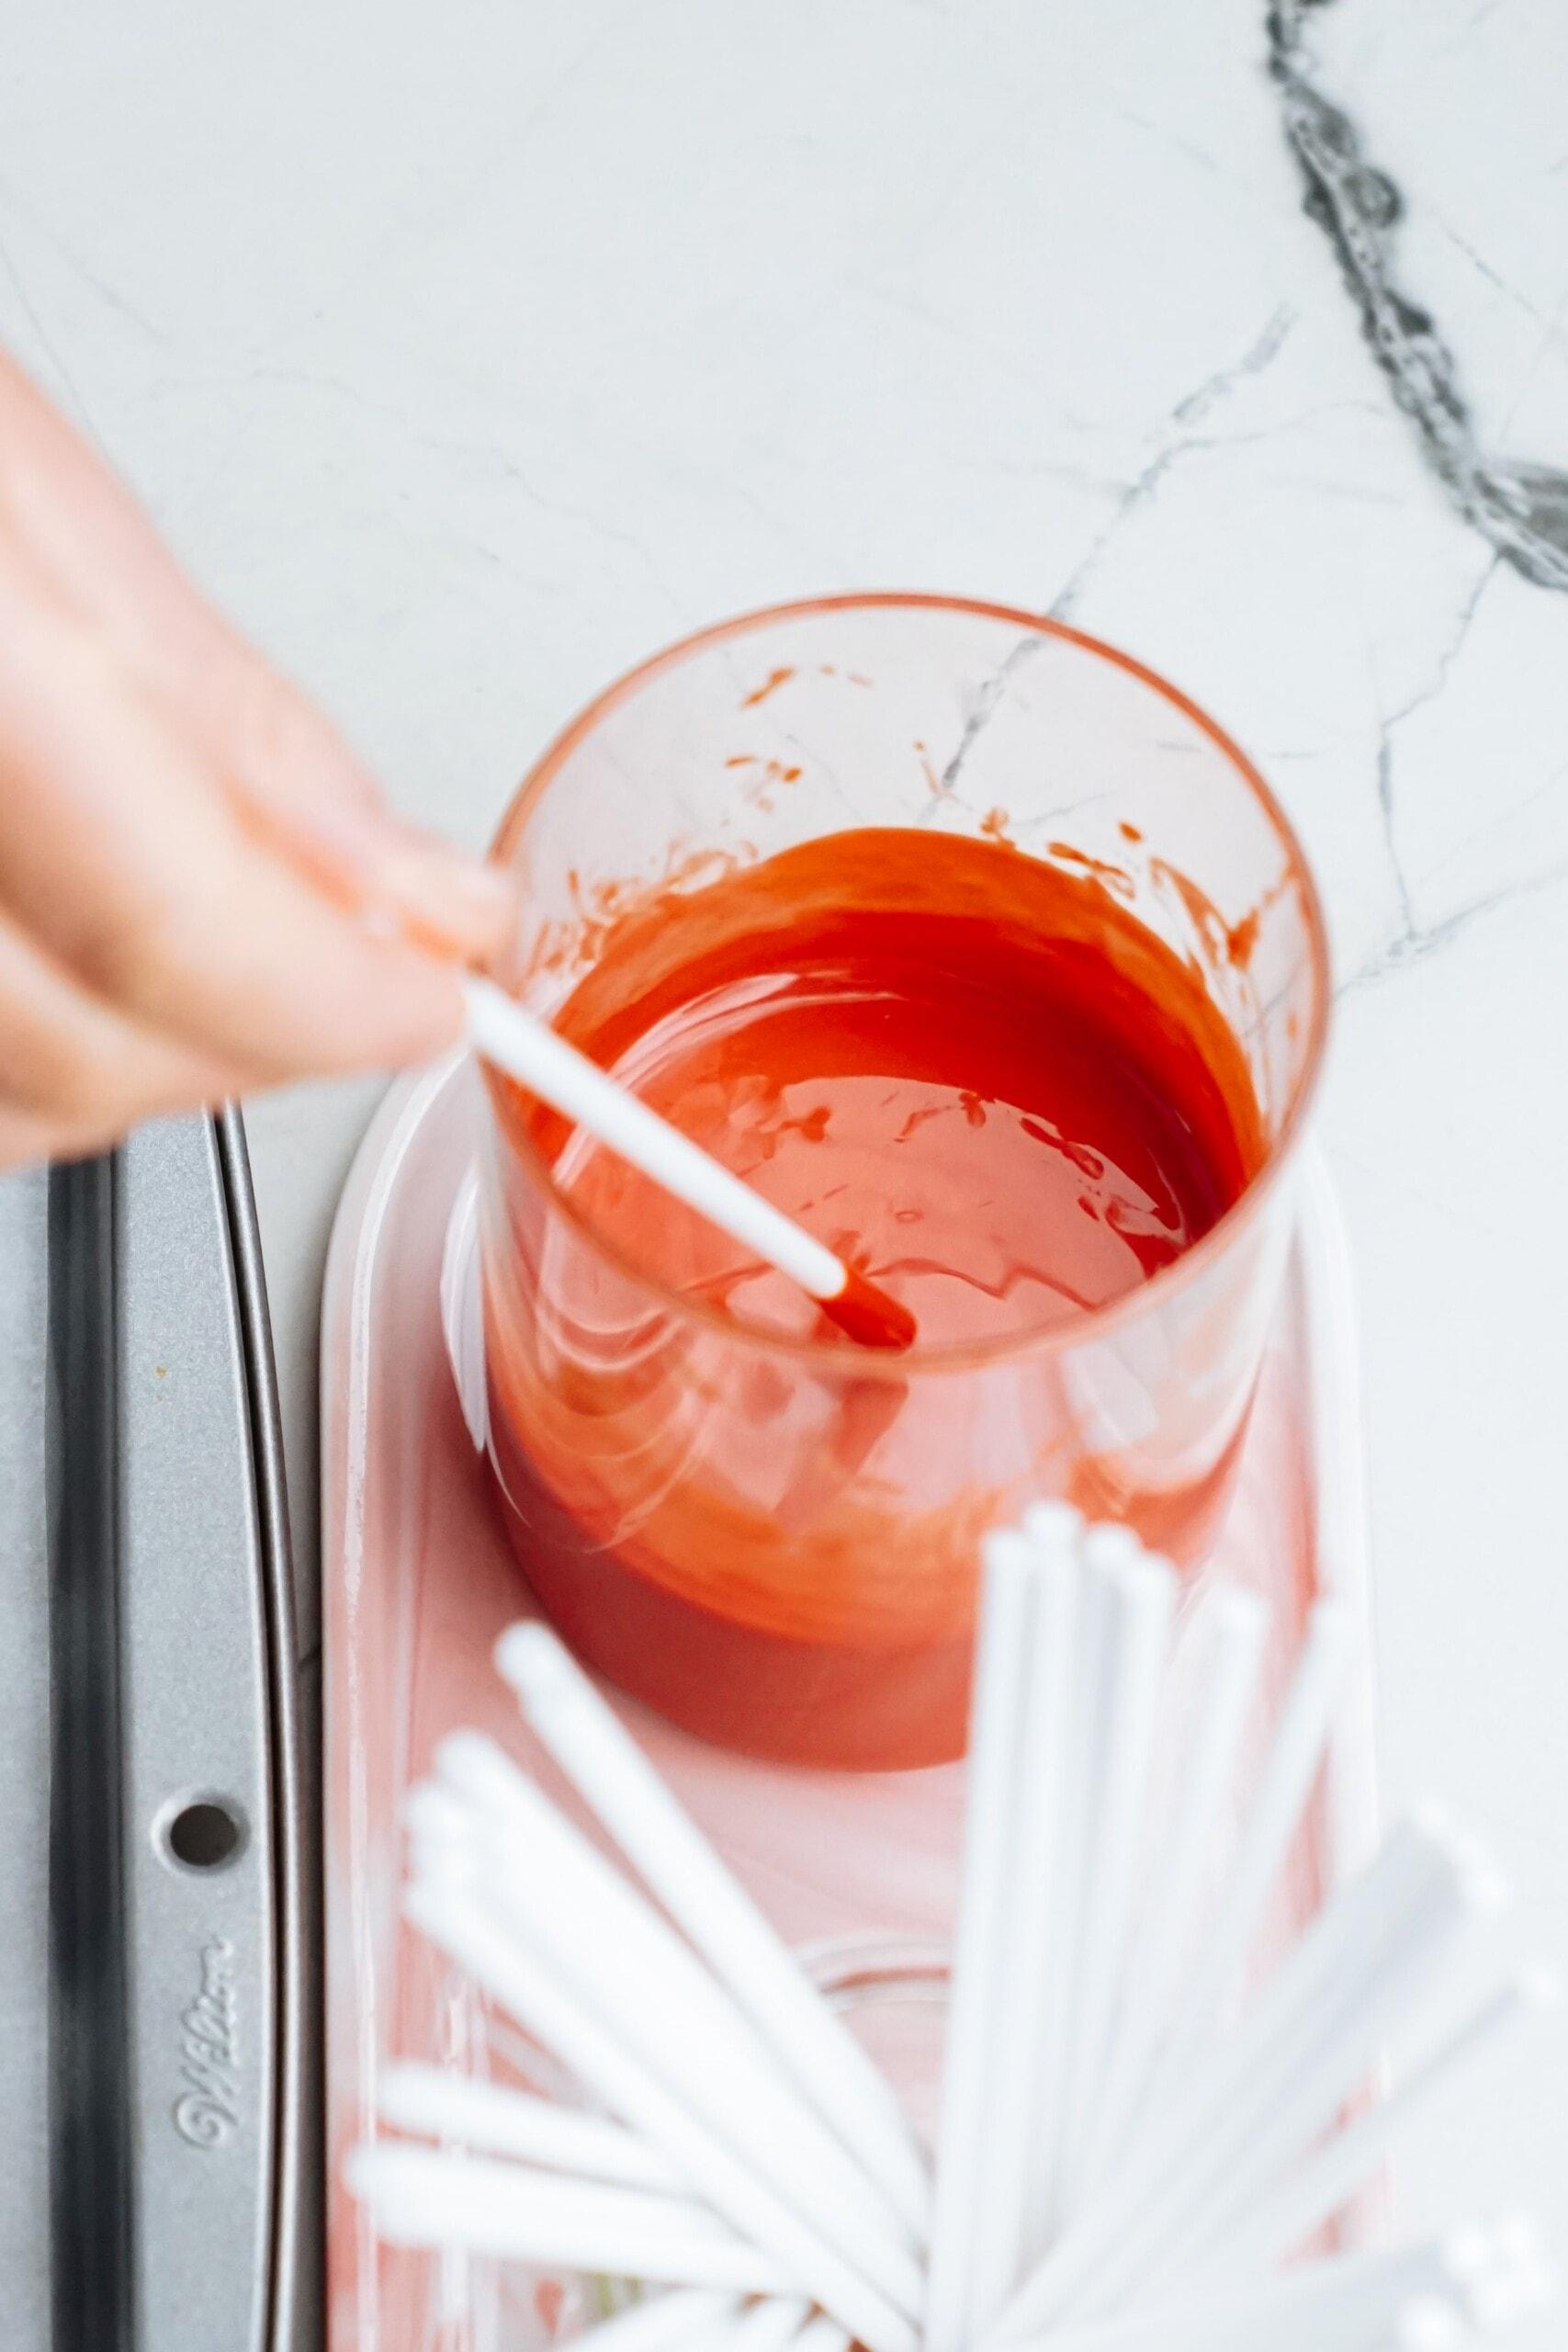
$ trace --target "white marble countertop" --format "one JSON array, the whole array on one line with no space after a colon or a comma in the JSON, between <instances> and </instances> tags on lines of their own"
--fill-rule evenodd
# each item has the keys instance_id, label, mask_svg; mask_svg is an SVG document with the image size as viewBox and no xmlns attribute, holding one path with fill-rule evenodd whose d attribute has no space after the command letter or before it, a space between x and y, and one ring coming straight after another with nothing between
<instances>
[{"instance_id":1,"label":"white marble countertop","mask_svg":"<svg viewBox=\"0 0 1568 2352\"><path fill-rule=\"evenodd\" d=\"M1455 493L1374 360L1325 221L1306 215L1258 0L1100 0L1092 10L1049 0L577 0L577 5L278 0L265 12L61 0L12 26L0 63L0 333L126 471L199 579L341 718L407 808L479 843L545 739L601 682L660 642L728 611L820 589L907 584L1066 612L1178 678L1250 748L1290 805L1325 884L1340 973L1339 1024L1321 1122L1359 1257L1369 1404L1385 1777L1391 1796L1439 1792L1495 1843L1540 1945L1568 1962L1568 1553L1560 1493L1568 1386L1568 1282L1555 1210L1568 1179L1568 599L1507 505L1542 488L1500 461L1568 465L1568 14L1558 0L1342 0L1307 12L1311 70L1405 198L1405 218L1363 255L1438 320L1469 418L1439 420ZM296 1518L312 1520L311 1352L321 1251L338 1185L375 1090L363 1084L258 1103L250 1120L289 1407ZM1568 2257L1568 2056L1549 2027L1405 2164L1416 2217L1531 2202ZM1333 121L1296 117L1343 198ZM1529 2352L1561 2342L1561 2313L1515 2339Z\"/></svg>"}]
</instances>

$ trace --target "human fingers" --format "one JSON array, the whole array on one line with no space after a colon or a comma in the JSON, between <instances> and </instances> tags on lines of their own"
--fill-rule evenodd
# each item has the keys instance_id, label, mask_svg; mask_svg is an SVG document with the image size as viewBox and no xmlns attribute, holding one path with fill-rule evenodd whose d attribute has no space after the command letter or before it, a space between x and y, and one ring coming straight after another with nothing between
<instances>
[{"instance_id":1,"label":"human fingers","mask_svg":"<svg viewBox=\"0 0 1568 2352\"><path fill-rule=\"evenodd\" d=\"M243 1084L251 1073L139 1028L80 988L11 920L0 914L0 1168L43 1156L66 1156L98 1148L120 1136L141 1117L213 1102Z\"/></svg>"},{"instance_id":2,"label":"human fingers","mask_svg":"<svg viewBox=\"0 0 1568 2352\"><path fill-rule=\"evenodd\" d=\"M173 1045L264 1080L418 1059L457 1035L462 1015L457 967L409 939L395 911L372 924L336 902L256 831L213 776L202 748L185 741L128 686L100 641L15 596L6 602L0 578L0 904L86 992Z\"/></svg>"},{"instance_id":3,"label":"human fingers","mask_svg":"<svg viewBox=\"0 0 1568 2352\"><path fill-rule=\"evenodd\" d=\"M518 918L516 877L395 818L345 742L321 712L249 650L237 643L197 713L196 728L219 772L230 784L249 829L273 844L341 902L402 923L408 933L438 951L469 961L488 961L511 943Z\"/></svg>"},{"instance_id":4,"label":"human fingers","mask_svg":"<svg viewBox=\"0 0 1568 2352\"><path fill-rule=\"evenodd\" d=\"M478 961L505 944L514 921L515 884L500 871L393 819L373 777L325 716L265 661L195 592L134 498L20 371L0 353L0 557L86 633L102 632L134 680L176 730L204 743L222 787L244 802L252 824L343 901L403 920L415 934L447 954Z\"/></svg>"}]
</instances>

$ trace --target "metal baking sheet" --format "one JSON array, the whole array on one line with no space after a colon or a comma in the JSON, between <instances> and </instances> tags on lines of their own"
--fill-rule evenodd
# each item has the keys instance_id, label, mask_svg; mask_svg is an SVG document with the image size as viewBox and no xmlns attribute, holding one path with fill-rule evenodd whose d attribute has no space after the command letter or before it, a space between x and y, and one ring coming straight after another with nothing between
<instances>
[{"instance_id":1,"label":"metal baking sheet","mask_svg":"<svg viewBox=\"0 0 1568 2352\"><path fill-rule=\"evenodd\" d=\"M152 1125L110 1159L70 1171L27 1171L0 1182L0 1689L7 1736L0 1747L0 2138L7 2176L0 2211L0 2340L17 2352L305 2352L319 2330L310 2053L313 1996L308 1855L284 1489L260 1264L240 1119L229 1114ZM84 2284L85 2211L100 2218L99 2277Z\"/></svg>"}]
</instances>

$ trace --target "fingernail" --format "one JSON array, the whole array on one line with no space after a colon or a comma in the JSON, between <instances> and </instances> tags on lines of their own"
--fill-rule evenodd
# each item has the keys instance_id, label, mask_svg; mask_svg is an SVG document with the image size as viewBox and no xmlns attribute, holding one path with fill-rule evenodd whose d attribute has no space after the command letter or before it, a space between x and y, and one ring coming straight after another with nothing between
<instances>
[{"instance_id":1,"label":"fingernail","mask_svg":"<svg viewBox=\"0 0 1568 2352\"><path fill-rule=\"evenodd\" d=\"M402 934L440 952L475 957L494 955L511 940L517 917L518 883L512 874L398 821L378 808L324 798L307 806L273 806L259 814L262 820L328 890L357 906L363 922L379 935Z\"/></svg>"},{"instance_id":2,"label":"fingernail","mask_svg":"<svg viewBox=\"0 0 1568 2352\"><path fill-rule=\"evenodd\" d=\"M490 955L502 947L512 937L518 913L518 886L515 876L502 868L473 860L440 842L411 835L392 835L385 845L374 876L377 894L404 912L412 932L433 934L439 943L467 954Z\"/></svg>"}]
</instances>

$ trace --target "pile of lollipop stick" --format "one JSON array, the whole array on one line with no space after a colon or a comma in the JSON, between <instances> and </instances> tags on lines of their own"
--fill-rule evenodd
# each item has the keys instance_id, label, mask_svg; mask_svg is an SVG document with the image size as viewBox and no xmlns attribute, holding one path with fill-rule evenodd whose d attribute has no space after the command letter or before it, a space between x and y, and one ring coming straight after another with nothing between
<instances>
[{"instance_id":1,"label":"pile of lollipop stick","mask_svg":"<svg viewBox=\"0 0 1568 2352\"><path fill-rule=\"evenodd\" d=\"M1254 1594L1212 1581L1180 1611L1176 1573L1125 1532L1044 1505L985 1545L962 1866L937 2146L919 2146L895 2090L557 1638L536 1622L510 1628L496 1653L525 1720L598 1828L589 1837L495 1741L468 1730L449 1734L409 1804L409 1919L577 2086L574 2107L443 2066L394 2064L379 2081L380 2136L351 2154L348 2177L386 2242L490 2255L546 2273L625 2282L634 2300L579 2338L591 2352L1438 2352L1498 2334L1552 2292L1537 2232L1519 2215L1399 2247L1345 2245L1345 2225L1394 2144L1552 1987L1540 1970L1517 1970L1465 1999L1480 1926L1505 1900L1497 1876L1468 1838L1433 1811L1404 1819L1259 1981L1254 1954L1315 1802L1351 1647L1351 1625L1333 1600L1314 1609L1260 1747L1269 1611ZM1371 2096L1382 2052L1416 2020L1424 2038L1392 2092Z\"/></svg>"}]
</instances>

